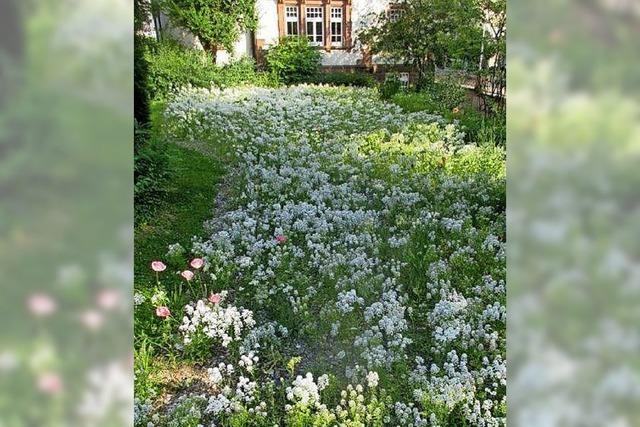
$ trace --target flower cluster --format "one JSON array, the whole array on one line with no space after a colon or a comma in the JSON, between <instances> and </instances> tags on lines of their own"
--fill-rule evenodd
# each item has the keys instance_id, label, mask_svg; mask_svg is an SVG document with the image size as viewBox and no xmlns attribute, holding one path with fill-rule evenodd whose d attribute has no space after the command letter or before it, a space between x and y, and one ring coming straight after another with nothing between
<instances>
[{"instance_id":1,"label":"flower cluster","mask_svg":"<svg viewBox=\"0 0 640 427\"><path fill-rule=\"evenodd\" d=\"M189 265L198 275L207 270L233 292L234 303L250 307L251 311L226 304L227 294L220 293L186 306L180 331L187 346L201 333L226 348L237 342L236 359L209 367L209 378L216 392L208 398L205 412L215 419L246 413L265 415L259 397L279 386L286 420L278 423L296 425L442 425L445 419L461 425L495 426L505 424L505 300L504 151L465 145L458 127L426 112L405 114L399 107L380 102L372 90L303 86L275 89L185 90L169 103L166 113L166 131L177 140L194 148L231 149L234 181L238 183L222 214L207 224L209 236L195 241L193 251L203 257ZM338 385L350 382L337 402L323 402L322 390L328 385L329 376L297 375L287 387L272 380L280 346L305 354L305 364L314 368L331 366ZM383 396L382 383L394 390L414 390L412 401ZM411 374L396 367L410 365ZM269 408L270 416L281 408ZM194 277L183 273L188 282Z\"/></svg>"},{"instance_id":2,"label":"flower cluster","mask_svg":"<svg viewBox=\"0 0 640 427\"><path fill-rule=\"evenodd\" d=\"M252 328L255 324L252 311L233 306L223 307L218 304L213 304L208 301L202 300L198 300L195 306L191 305L185 305L185 315L179 328L183 335L185 345L191 344L192 339L192 335L201 332L207 337L219 340L222 346L226 347L233 341L241 341L243 331Z\"/></svg>"}]
</instances>

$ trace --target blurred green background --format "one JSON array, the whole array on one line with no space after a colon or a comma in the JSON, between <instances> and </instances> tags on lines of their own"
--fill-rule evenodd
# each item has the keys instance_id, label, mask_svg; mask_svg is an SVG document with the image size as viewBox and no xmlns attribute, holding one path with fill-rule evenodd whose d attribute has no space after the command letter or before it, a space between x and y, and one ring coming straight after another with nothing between
<instances>
[{"instance_id":1,"label":"blurred green background","mask_svg":"<svg viewBox=\"0 0 640 427\"><path fill-rule=\"evenodd\" d=\"M640 158L640 132L637 61L640 51L640 2L634 1L588 0L535 2L515 0L508 3L508 91L507 102L508 144L508 309L509 421L511 425L580 426L633 426L640 420L640 367L638 363L640 311L640 243L638 229L640 222L640 176L636 173Z\"/></svg>"},{"instance_id":2,"label":"blurred green background","mask_svg":"<svg viewBox=\"0 0 640 427\"><path fill-rule=\"evenodd\" d=\"M0 426L131 425L132 397L132 311L130 301L132 282L132 140L133 136L132 73L132 6L126 1L87 0L83 1L36 1L4 1L0 7L0 18L3 34L0 44L0 154L1 197L0 210L0 276L2 285L0 343Z\"/></svg>"}]
</instances>

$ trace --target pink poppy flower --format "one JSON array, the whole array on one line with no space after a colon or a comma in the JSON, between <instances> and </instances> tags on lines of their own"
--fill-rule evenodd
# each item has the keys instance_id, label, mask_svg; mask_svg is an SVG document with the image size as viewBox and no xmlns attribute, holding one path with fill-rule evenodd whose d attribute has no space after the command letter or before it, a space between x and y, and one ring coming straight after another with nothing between
<instances>
[{"instance_id":1,"label":"pink poppy flower","mask_svg":"<svg viewBox=\"0 0 640 427\"><path fill-rule=\"evenodd\" d=\"M111 310L117 307L120 301L121 295L117 290L113 289L103 289L98 292L96 297L96 301L99 307L105 310Z\"/></svg>"},{"instance_id":2,"label":"pink poppy flower","mask_svg":"<svg viewBox=\"0 0 640 427\"><path fill-rule=\"evenodd\" d=\"M59 375L55 373L48 372L43 374L38 377L37 382L37 386L40 391L47 394L53 395L57 394L61 392L63 387L62 381Z\"/></svg>"},{"instance_id":3,"label":"pink poppy flower","mask_svg":"<svg viewBox=\"0 0 640 427\"><path fill-rule=\"evenodd\" d=\"M55 312L57 308L57 304L54 299L47 295L43 293L35 293L30 296L27 301L27 305L30 312L36 316L42 317L50 315Z\"/></svg>"},{"instance_id":4,"label":"pink poppy flower","mask_svg":"<svg viewBox=\"0 0 640 427\"><path fill-rule=\"evenodd\" d=\"M169 308L165 306L161 306L156 308L156 315L159 317L166 318L170 316L171 314Z\"/></svg>"},{"instance_id":5,"label":"pink poppy flower","mask_svg":"<svg viewBox=\"0 0 640 427\"><path fill-rule=\"evenodd\" d=\"M222 298L220 294L218 293L214 293L216 294L211 294L208 299L211 303L215 304L219 304L220 303Z\"/></svg>"},{"instance_id":6,"label":"pink poppy flower","mask_svg":"<svg viewBox=\"0 0 640 427\"><path fill-rule=\"evenodd\" d=\"M181 276L188 281L190 281L193 279L194 275L194 273L193 272L189 270L186 270L181 273Z\"/></svg>"},{"instance_id":7,"label":"pink poppy flower","mask_svg":"<svg viewBox=\"0 0 640 427\"><path fill-rule=\"evenodd\" d=\"M204 260L201 258L195 258L190 262L190 266L195 269L199 269L203 267L204 264Z\"/></svg>"},{"instance_id":8,"label":"pink poppy flower","mask_svg":"<svg viewBox=\"0 0 640 427\"><path fill-rule=\"evenodd\" d=\"M278 244L282 244L286 242L287 241L287 237L283 235L279 235L275 237Z\"/></svg>"},{"instance_id":9,"label":"pink poppy flower","mask_svg":"<svg viewBox=\"0 0 640 427\"><path fill-rule=\"evenodd\" d=\"M153 271L157 272L161 272L167 269L166 265L162 262L160 261L154 261L151 263L151 267Z\"/></svg>"}]
</instances>

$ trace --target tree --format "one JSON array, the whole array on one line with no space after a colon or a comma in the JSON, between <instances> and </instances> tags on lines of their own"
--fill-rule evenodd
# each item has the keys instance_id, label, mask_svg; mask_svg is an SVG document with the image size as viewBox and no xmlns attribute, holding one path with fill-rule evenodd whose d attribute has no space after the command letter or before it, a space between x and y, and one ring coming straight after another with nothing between
<instances>
[{"instance_id":1,"label":"tree","mask_svg":"<svg viewBox=\"0 0 640 427\"><path fill-rule=\"evenodd\" d=\"M489 88L493 97L502 97L506 83L506 0L478 0L482 13L482 23L484 31L483 45L480 61L478 76L478 87L484 86L483 79L487 80L489 84Z\"/></svg>"},{"instance_id":2,"label":"tree","mask_svg":"<svg viewBox=\"0 0 640 427\"><path fill-rule=\"evenodd\" d=\"M394 61L415 66L418 72L418 88L433 84L436 64L443 65L450 59L468 60L473 58L475 64L479 57L482 35L482 14L477 0L404 0L394 4L395 13L385 12L376 17L373 25L358 34L358 39L373 53L385 56Z\"/></svg>"},{"instance_id":3,"label":"tree","mask_svg":"<svg viewBox=\"0 0 640 427\"><path fill-rule=\"evenodd\" d=\"M229 51L233 51L233 46L243 31L254 31L257 26L257 18L255 0L160 0L160 5L174 23L188 30L197 36L206 51L211 53L215 62L216 52L221 47Z\"/></svg>"}]
</instances>

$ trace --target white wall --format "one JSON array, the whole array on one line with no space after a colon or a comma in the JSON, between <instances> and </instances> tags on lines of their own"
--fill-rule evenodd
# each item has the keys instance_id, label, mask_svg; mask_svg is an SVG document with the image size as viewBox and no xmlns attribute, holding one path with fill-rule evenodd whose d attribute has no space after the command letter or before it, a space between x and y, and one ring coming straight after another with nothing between
<instances>
[{"instance_id":1,"label":"white wall","mask_svg":"<svg viewBox=\"0 0 640 427\"><path fill-rule=\"evenodd\" d=\"M163 13L160 13L160 17L161 25L163 32L179 42L181 44L185 46L201 50L203 49L201 44L197 37L196 37L189 31L177 26L172 25L171 21L170 21L168 16Z\"/></svg>"},{"instance_id":2,"label":"white wall","mask_svg":"<svg viewBox=\"0 0 640 427\"><path fill-rule=\"evenodd\" d=\"M362 62L363 58L362 51L353 49L353 51L339 50L332 50L331 52L321 51L321 62L323 66L354 66Z\"/></svg>"},{"instance_id":3,"label":"white wall","mask_svg":"<svg viewBox=\"0 0 640 427\"><path fill-rule=\"evenodd\" d=\"M277 0L259 0L256 2L258 17L258 28L256 32L256 39L263 39L269 45L277 44L279 37L277 5Z\"/></svg>"},{"instance_id":4,"label":"white wall","mask_svg":"<svg viewBox=\"0 0 640 427\"><path fill-rule=\"evenodd\" d=\"M231 62L235 59L239 59L246 56L253 57L253 41L249 33L245 33L236 41L233 52L221 51L217 51L217 64L223 65Z\"/></svg>"}]
</instances>

